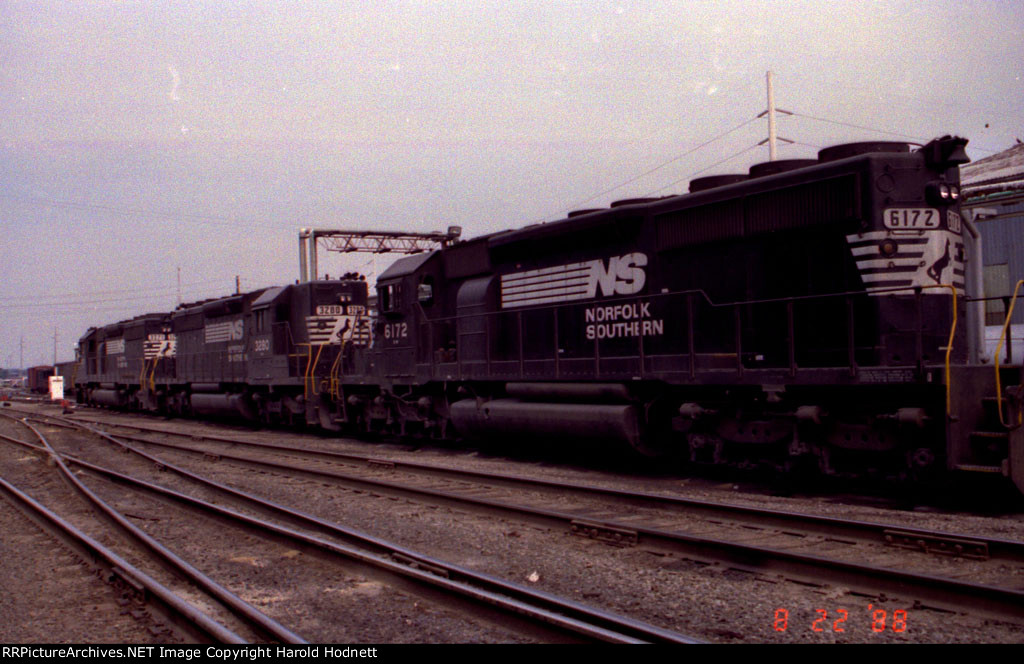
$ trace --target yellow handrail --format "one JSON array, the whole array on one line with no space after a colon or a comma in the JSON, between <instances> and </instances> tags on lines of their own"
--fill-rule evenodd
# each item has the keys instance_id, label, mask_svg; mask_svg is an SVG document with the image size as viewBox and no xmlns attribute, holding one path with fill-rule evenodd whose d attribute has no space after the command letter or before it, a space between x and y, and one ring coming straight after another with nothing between
<instances>
[{"instance_id":1,"label":"yellow handrail","mask_svg":"<svg viewBox=\"0 0 1024 664\"><path fill-rule=\"evenodd\" d=\"M354 340L356 332L360 326L362 316L357 314L353 324L348 330L347 336L342 336L340 340L340 346L339 351L329 371L328 390L331 397L336 399L340 393L339 387L340 383L340 378L343 373L343 363L345 350L346 346Z\"/></svg>"},{"instance_id":2,"label":"yellow handrail","mask_svg":"<svg viewBox=\"0 0 1024 664\"><path fill-rule=\"evenodd\" d=\"M313 395L319 394L317 387L316 381L315 368L319 362L320 357L325 346L325 344L319 344L317 352L316 357L313 363L313 368L311 372L311 383L313 390Z\"/></svg>"},{"instance_id":3,"label":"yellow handrail","mask_svg":"<svg viewBox=\"0 0 1024 664\"><path fill-rule=\"evenodd\" d=\"M949 289L952 295L952 319L950 332L944 362L944 367L946 390L946 405L947 415L951 410L951 355L953 347L958 320L957 309L957 294L956 287L952 284L921 285L921 289L931 289L942 288Z\"/></svg>"},{"instance_id":4,"label":"yellow handrail","mask_svg":"<svg viewBox=\"0 0 1024 664\"><path fill-rule=\"evenodd\" d=\"M939 284L935 285L922 286L922 289L944 288L949 289L952 295L952 322L945 357L944 367L946 388L946 405L947 415L951 410L951 355L953 347L958 318L957 313L957 294L956 287L952 284Z\"/></svg>"},{"instance_id":5,"label":"yellow handrail","mask_svg":"<svg viewBox=\"0 0 1024 664\"><path fill-rule=\"evenodd\" d=\"M1019 280L1015 286L995 354L994 359L997 399L1000 422L1004 427L1019 426L1022 422L1022 418L1019 408L1016 424L1008 424L1004 419L1003 413L999 359L1007 332L1010 326L1013 310L1019 289L1024 284L1024 280Z\"/></svg>"},{"instance_id":6,"label":"yellow handrail","mask_svg":"<svg viewBox=\"0 0 1024 664\"><path fill-rule=\"evenodd\" d=\"M158 363L161 358L159 353L154 358L152 367L150 371L149 381L149 388L151 391L155 391L155 373Z\"/></svg>"},{"instance_id":7,"label":"yellow handrail","mask_svg":"<svg viewBox=\"0 0 1024 664\"><path fill-rule=\"evenodd\" d=\"M148 367L148 360L143 356L139 375L140 389L151 391L155 391L155 373L158 362L161 357L158 350L157 353L152 359L152 366Z\"/></svg>"},{"instance_id":8,"label":"yellow handrail","mask_svg":"<svg viewBox=\"0 0 1024 664\"><path fill-rule=\"evenodd\" d=\"M314 373L314 369L324 348L324 344L317 344L318 349L315 361L312 354L313 344L300 344L309 346L308 362L304 376L304 395L307 400L310 396L310 390L314 395L318 394L317 388L315 383L316 379Z\"/></svg>"},{"instance_id":9,"label":"yellow handrail","mask_svg":"<svg viewBox=\"0 0 1024 664\"><path fill-rule=\"evenodd\" d=\"M338 386L340 382L340 365L343 358L346 340L342 339L340 349L334 361L330 370L330 385L329 390L332 398L337 399L339 393L338 390Z\"/></svg>"},{"instance_id":10,"label":"yellow handrail","mask_svg":"<svg viewBox=\"0 0 1024 664\"><path fill-rule=\"evenodd\" d=\"M951 411L951 354L953 347L957 322L957 299L956 288L951 284L942 284L941 287L949 288L952 294L952 321L945 359L946 404L948 415Z\"/></svg>"}]
</instances>

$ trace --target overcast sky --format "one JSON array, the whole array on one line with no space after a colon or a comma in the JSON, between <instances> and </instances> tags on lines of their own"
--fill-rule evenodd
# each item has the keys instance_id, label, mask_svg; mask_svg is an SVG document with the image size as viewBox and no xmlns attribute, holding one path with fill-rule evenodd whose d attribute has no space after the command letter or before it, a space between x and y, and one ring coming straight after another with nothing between
<instances>
[{"instance_id":1,"label":"overcast sky","mask_svg":"<svg viewBox=\"0 0 1024 664\"><path fill-rule=\"evenodd\" d=\"M292 281L297 277L297 231L302 226L428 231L459 224L465 237L562 217L569 210L647 194L682 193L692 176L741 171L767 158L765 121L748 122L766 107L765 72L775 72L776 105L799 115L779 117L779 134L797 143L780 148L780 158L813 157L819 147L858 140L925 140L948 132L967 136L974 159L1005 149L1024 136L1024 3L1013 1L670 2L481 0L405 2L36 2L0 2L0 325L0 366L18 366L23 337L25 366L52 362L55 330L59 361L71 360L73 345L86 328L177 305L179 267L185 301L232 293L236 274L245 290ZM360 255L320 260L327 272L384 270L389 259ZM739 126L704 148L694 148Z\"/></svg>"}]
</instances>

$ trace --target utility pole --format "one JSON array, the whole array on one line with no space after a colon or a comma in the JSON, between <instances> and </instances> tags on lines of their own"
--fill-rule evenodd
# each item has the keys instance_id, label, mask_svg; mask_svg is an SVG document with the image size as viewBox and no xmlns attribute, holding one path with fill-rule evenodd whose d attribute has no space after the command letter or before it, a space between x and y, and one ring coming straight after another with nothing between
<instances>
[{"instance_id":1,"label":"utility pole","mask_svg":"<svg viewBox=\"0 0 1024 664\"><path fill-rule=\"evenodd\" d=\"M58 330L55 326L54 336L53 355L53 367L56 372L57 356L57 352Z\"/></svg>"},{"instance_id":2,"label":"utility pole","mask_svg":"<svg viewBox=\"0 0 1024 664\"><path fill-rule=\"evenodd\" d=\"M788 139L777 136L776 118L776 112L791 115L794 113L781 109L777 109L775 106L773 83L773 74L770 70L766 73L767 93L767 110L759 114L758 117L768 116L768 138L758 143L763 146L767 141L769 148L769 160L774 162L777 158L777 141L781 140L788 143L793 143L793 141Z\"/></svg>"},{"instance_id":3,"label":"utility pole","mask_svg":"<svg viewBox=\"0 0 1024 664\"><path fill-rule=\"evenodd\" d=\"M181 280L180 265L177 269L177 293L178 305L182 305L181 286Z\"/></svg>"},{"instance_id":4,"label":"utility pole","mask_svg":"<svg viewBox=\"0 0 1024 664\"><path fill-rule=\"evenodd\" d=\"M774 161L777 157L777 141L774 93L772 81L772 72L769 70L766 75L767 85L767 105L769 133L769 160Z\"/></svg>"}]
</instances>

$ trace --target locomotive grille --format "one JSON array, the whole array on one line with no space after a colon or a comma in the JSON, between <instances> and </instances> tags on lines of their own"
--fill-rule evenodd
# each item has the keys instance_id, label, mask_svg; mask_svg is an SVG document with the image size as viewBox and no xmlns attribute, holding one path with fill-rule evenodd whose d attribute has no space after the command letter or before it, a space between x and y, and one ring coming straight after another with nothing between
<instances>
[{"instance_id":1,"label":"locomotive grille","mask_svg":"<svg viewBox=\"0 0 1024 664\"><path fill-rule=\"evenodd\" d=\"M658 250L666 250L690 245L701 244L743 236L743 211L742 199L706 205L668 214L658 219Z\"/></svg>"},{"instance_id":2,"label":"locomotive grille","mask_svg":"<svg viewBox=\"0 0 1024 664\"><path fill-rule=\"evenodd\" d=\"M855 174L754 195L746 199L746 234L750 235L823 224L855 220L860 217L860 197Z\"/></svg>"},{"instance_id":3,"label":"locomotive grille","mask_svg":"<svg viewBox=\"0 0 1024 664\"><path fill-rule=\"evenodd\" d=\"M658 247L660 251L717 241L824 224L860 219L861 209L857 174L843 176L756 194L727 201L682 210L664 215L658 221Z\"/></svg>"}]
</instances>

